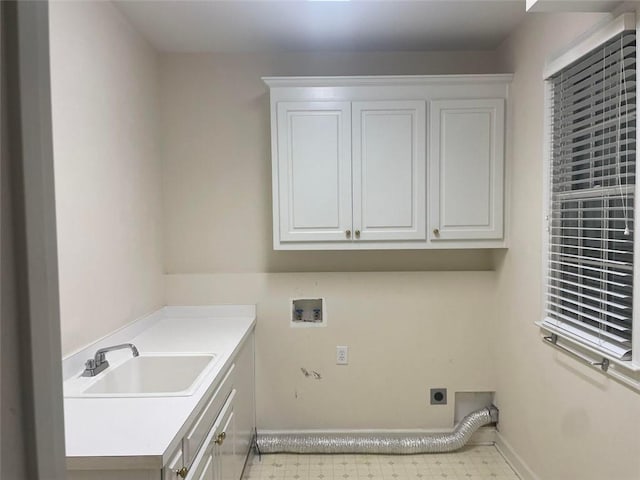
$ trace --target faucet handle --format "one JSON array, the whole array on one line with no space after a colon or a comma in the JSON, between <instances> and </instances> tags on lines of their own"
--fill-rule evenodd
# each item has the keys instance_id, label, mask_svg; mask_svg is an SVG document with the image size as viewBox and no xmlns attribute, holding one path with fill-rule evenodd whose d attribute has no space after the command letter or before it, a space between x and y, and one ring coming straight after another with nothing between
<instances>
[{"instance_id":1,"label":"faucet handle","mask_svg":"<svg viewBox=\"0 0 640 480\"><path fill-rule=\"evenodd\" d=\"M95 364L98 365L99 365L105 362L106 361L105 354L106 353L97 353L95 356Z\"/></svg>"},{"instance_id":2,"label":"faucet handle","mask_svg":"<svg viewBox=\"0 0 640 480\"><path fill-rule=\"evenodd\" d=\"M89 359L85 362L85 366L87 370L92 370L96 368L96 363L95 359Z\"/></svg>"}]
</instances>

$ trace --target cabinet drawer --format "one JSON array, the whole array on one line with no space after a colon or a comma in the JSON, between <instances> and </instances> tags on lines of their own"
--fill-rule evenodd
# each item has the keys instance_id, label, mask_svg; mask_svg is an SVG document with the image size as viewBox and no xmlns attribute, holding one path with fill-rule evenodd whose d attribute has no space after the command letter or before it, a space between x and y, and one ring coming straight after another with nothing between
<instances>
[{"instance_id":1,"label":"cabinet drawer","mask_svg":"<svg viewBox=\"0 0 640 480\"><path fill-rule=\"evenodd\" d=\"M189 466L193 460L199 448L230 393L233 387L233 384L235 364L232 365L200 416L193 425L191 429L184 438L183 443L184 465Z\"/></svg>"}]
</instances>

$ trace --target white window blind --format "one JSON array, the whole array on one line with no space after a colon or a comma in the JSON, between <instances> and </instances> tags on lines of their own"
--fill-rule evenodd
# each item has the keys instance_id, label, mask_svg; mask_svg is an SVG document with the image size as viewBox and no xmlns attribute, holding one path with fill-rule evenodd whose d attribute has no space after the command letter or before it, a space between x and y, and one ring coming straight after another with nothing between
<instances>
[{"instance_id":1,"label":"white window blind","mask_svg":"<svg viewBox=\"0 0 640 480\"><path fill-rule=\"evenodd\" d=\"M635 30L620 34L553 75L549 80L551 84L551 153L548 224L549 234L544 325L550 326L617 359L630 361L633 323L634 205L636 162L636 39Z\"/></svg>"}]
</instances>

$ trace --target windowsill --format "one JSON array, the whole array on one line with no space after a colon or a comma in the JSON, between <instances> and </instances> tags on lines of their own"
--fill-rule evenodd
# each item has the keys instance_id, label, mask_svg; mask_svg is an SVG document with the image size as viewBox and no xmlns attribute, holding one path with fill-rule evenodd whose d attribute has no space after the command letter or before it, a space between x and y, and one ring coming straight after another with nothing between
<instances>
[{"instance_id":1,"label":"windowsill","mask_svg":"<svg viewBox=\"0 0 640 480\"><path fill-rule=\"evenodd\" d=\"M559 343L560 347L566 347L587 360L595 362L599 362L605 358L609 361L609 369L605 372L598 366L593 366L579 360L568 353L563 352L561 348L557 348L550 344L551 347L570 358L593 368L597 369L605 375L613 378L635 390L640 391L640 365L635 364L631 361L623 361L614 357L608 356L602 352L583 343L569 333L561 329L557 329L545 324L541 321L534 322L544 332L556 334L562 343Z\"/></svg>"}]
</instances>

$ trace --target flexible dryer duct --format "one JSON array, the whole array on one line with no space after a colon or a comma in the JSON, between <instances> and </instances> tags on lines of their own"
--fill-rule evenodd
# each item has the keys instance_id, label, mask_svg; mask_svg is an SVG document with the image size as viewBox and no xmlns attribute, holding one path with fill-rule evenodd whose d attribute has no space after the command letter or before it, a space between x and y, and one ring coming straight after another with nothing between
<instances>
[{"instance_id":1,"label":"flexible dryer duct","mask_svg":"<svg viewBox=\"0 0 640 480\"><path fill-rule=\"evenodd\" d=\"M386 435L366 434L264 434L258 435L257 442L259 449L262 453L293 453L306 454L311 453L334 454L410 454L451 452L462 448L478 428L498 421L498 410L494 405L474 411L463 418L451 433Z\"/></svg>"}]
</instances>

